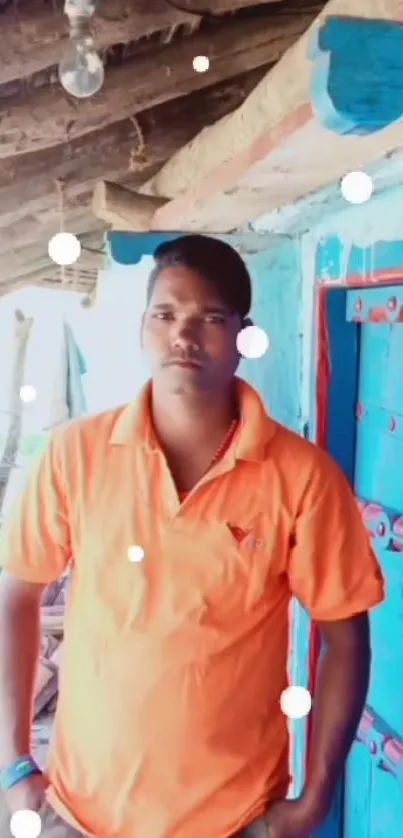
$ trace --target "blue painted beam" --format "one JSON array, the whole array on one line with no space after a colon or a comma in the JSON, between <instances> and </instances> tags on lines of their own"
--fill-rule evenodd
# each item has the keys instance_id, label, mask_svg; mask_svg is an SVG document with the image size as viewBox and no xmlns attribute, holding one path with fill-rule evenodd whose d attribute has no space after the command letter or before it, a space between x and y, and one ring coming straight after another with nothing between
<instances>
[{"instance_id":1,"label":"blue painted beam","mask_svg":"<svg viewBox=\"0 0 403 838\"><path fill-rule=\"evenodd\" d=\"M341 135L365 135L374 133L403 118L403 24L393 21L343 17L328 17L322 26L315 31L308 49L308 58L314 62L311 86L311 104L315 115L323 127Z\"/></svg>"},{"instance_id":2,"label":"blue painted beam","mask_svg":"<svg viewBox=\"0 0 403 838\"><path fill-rule=\"evenodd\" d=\"M356 244L344 241L343 237L331 236L322 239L317 247L315 265L315 274L317 279L323 281L345 281L347 277L359 277L363 281L374 281L383 274L399 275L403 276L403 240L387 241L378 241L366 247L362 247Z\"/></svg>"},{"instance_id":3,"label":"blue painted beam","mask_svg":"<svg viewBox=\"0 0 403 838\"><path fill-rule=\"evenodd\" d=\"M154 233L146 234L142 233L122 232L110 231L107 235L107 247L109 256L113 262L123 265L129 265L138 264L145 255L153 255L156 248L163 242L177 238L180 233Z\"/></svg>"}]
</instances>

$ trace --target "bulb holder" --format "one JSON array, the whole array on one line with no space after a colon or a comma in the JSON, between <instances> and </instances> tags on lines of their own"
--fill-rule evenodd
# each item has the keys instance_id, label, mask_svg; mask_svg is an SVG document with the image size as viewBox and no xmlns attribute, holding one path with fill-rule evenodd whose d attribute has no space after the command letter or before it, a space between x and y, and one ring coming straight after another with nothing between
<instances>
[{"instance_id":1,"label":"bulb holder","mask_svg":"<svg viewBox=\"0 0 403 838\"><path fill-rule=\"evenodd\" d=\"M87 38L93 39L90 22L90 17L82 17L70 18L69 21L70 24L69 29L69 37L71 41L78 41L83 40Z\"/></svg>"},{"instance_id":2,"label":"bulb holder","mask_svg":"<svg viewBox=\"0 0 403 838\"><path fill-rule=\"evenodd\" d=\"M73 19L82 17L88 19L92 17L95 11L95 3L90 0L65 0L64 7L64 12L71 22Z\"/></svg>"}]
</instances>

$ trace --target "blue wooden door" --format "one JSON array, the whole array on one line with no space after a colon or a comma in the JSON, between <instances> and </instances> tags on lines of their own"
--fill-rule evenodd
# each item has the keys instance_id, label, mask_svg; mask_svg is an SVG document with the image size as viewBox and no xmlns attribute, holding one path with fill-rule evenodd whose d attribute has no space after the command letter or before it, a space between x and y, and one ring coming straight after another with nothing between
<instances>
[{"instance_id":1,"label":"blue wooden door","mask_svg":"<svg viewBox=\"0 0 403 838\"><path fill-rule=\"evenodd\" d=\"M355 493L386 580L386 601L371 613L372 652L373 656L371 681L367 704L346 768L343 815L343 838L401 838L403 832L403 286L349 291L347 295L347 321L359 323L358 386L356 413L356 439L354 485Z\"/></svg>"}]
</instances>

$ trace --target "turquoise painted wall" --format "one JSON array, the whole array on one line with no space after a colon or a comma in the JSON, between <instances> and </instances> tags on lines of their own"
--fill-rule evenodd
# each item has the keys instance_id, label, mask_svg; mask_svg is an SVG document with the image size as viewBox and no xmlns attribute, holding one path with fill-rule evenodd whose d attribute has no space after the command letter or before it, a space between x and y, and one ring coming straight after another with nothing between
<instances>
[{"instance_id":1,"label":"turquoise painted wall","mask_svg":"<svg viewBox=\"0 0 403 838\"><path fill-rule=\"evenodd\" d=\"M253 303L252 316L255 323L266 331L270 341L270 349L262 360L242 360L240 367L240 375L252 383L262 395L269 411L274 418L294 430L300 430L300 400L301 336L300 321L301 277L298 241L291 238L279 238L277 242L261 252L244 254L253 280Z\"/></svg>"}]
</instances>

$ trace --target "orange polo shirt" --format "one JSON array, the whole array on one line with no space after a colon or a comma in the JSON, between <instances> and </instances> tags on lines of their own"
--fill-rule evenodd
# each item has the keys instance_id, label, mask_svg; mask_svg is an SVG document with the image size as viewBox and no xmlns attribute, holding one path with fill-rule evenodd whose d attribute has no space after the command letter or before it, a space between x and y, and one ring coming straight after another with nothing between
<instances>
[{"instance_id":1,"label":"orange polo shirt","mask_svg":"<svg viewBox=\"0 0 403 838\"><path fill-rule=\"evenodd\" d=\"M24 493L1 531L0 565L27 581L49 583L60 576L74 556L69 599L66 610L64 656L49 767L49 801L76 828L98 838L226 838L263 813L268 801L287 792L289 780L287 724L278 700L287 683L288 607L293 593L316 620L338 620L367 609L383 599L383 581L347 481L327 454L269 418L257 393L243 381L237 380L241 412L240 430L221 460L180 504L167 464L152 432L149 414L149 384L135 404L76 421L56 431L29 478ZM128 561L128 547L141 545L145 558L139 562Z\"/></svg>"}]
</instances>

